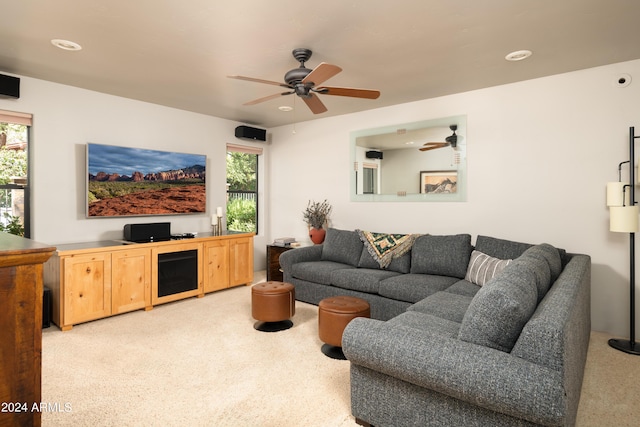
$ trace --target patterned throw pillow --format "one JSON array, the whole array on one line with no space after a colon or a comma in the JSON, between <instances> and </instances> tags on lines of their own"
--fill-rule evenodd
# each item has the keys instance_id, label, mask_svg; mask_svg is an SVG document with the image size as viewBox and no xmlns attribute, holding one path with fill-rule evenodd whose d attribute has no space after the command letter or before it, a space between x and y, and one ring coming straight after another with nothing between
<instances>
[{"instance_id":1,"label":"patterned throw pillow","mask_svg":"<svg viewBox=\"0 0 640 427\"><path fill-rule=\"evenodd\" d=\"M513 261L510 259L504 260L492 257L479 251L474 250L471 255L465 279L466 280L477 285L482 286L498 274L508 265Z\"/></svg>"}]
</instances>

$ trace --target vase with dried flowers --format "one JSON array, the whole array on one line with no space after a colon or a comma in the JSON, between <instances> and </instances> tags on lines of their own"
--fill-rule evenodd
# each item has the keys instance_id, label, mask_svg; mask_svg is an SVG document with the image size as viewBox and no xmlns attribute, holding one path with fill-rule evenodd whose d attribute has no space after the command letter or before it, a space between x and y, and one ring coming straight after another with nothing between
<instances>
[{"instance_id":1,"label":"vase with dried flowers","mask_svg":"<svg viewBox=\"0 0 640 427\"><path fill-rule=\"evenodd\" d=\"M317 244L321 244L324 240L326 232L324 228L333 207L325 200L322 202L315 202L309 201L306 209L303 213L303 217L309 228L309 235L313 243Z\"/></svg>"}]
</instances>

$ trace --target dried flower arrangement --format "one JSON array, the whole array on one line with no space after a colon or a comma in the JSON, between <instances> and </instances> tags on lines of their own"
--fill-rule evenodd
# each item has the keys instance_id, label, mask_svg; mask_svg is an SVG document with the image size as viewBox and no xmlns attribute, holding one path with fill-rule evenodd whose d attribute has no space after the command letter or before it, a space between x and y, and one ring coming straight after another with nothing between
<instances>
[{"instance_id":1,"label":"dried flower arrangement","mask_svg":"<svg viewBox=\"0 0 640 427\"><path fill-rule=\"evenodd\" d=\"M312 228L321 229L327 221L332 209L332 207L326 199L322 202L313 202L310 200L306 209L303 213L303 217L305 222Z\"/></svg>"}]
</instances>

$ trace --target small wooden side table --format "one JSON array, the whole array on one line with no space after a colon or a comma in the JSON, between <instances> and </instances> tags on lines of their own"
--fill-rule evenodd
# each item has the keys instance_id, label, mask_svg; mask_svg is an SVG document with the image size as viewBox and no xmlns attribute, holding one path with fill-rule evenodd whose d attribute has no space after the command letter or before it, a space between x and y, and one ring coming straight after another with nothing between
<instances>
[{"instance_id":1,"label":"small wooden side table","mask_svg":"<svg viewBox=\"0 0 640 427\"><path fill-rule=\"evenodd\" d=\"M295 249L295 247L288 246L284 247L275 245L267 245L267 281L283 281L283 274L279 262L279 258L281 254L291 249Z\"/></svg>"}]
</instances>

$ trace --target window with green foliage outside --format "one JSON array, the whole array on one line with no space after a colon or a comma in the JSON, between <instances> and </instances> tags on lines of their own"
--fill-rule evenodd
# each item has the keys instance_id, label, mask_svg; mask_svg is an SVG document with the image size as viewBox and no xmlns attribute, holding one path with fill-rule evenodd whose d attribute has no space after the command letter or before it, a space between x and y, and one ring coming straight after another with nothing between
<instances>
[{"instance_id":1,"label":"window with green foliage outside","mask_svg":"<svg viewBox=\"0 0 640 427\"><path fill-rule=\"evenodd\" d=\"M250 153L231 150L227 152L227 204L226 208L227 222L227 229L231 231L250 232L258 233L258 229L257 217L258 211L258 155Z\"/></svg>"},{"instance_id":2,"label":"window with green foliage outside","mask_svg":"<svg viewBox=\"0 0 640 427\"><path fill-rule=\"evenodd\" d=\"M8 122L5 112L0 112L0 116L5 119L0 119L0 232L3 232L26 237L30 237L29 217L30 217L28 200L29 196L28 177L28 149L29 129L27 125Z\"/></svg>"}]
</instances>

